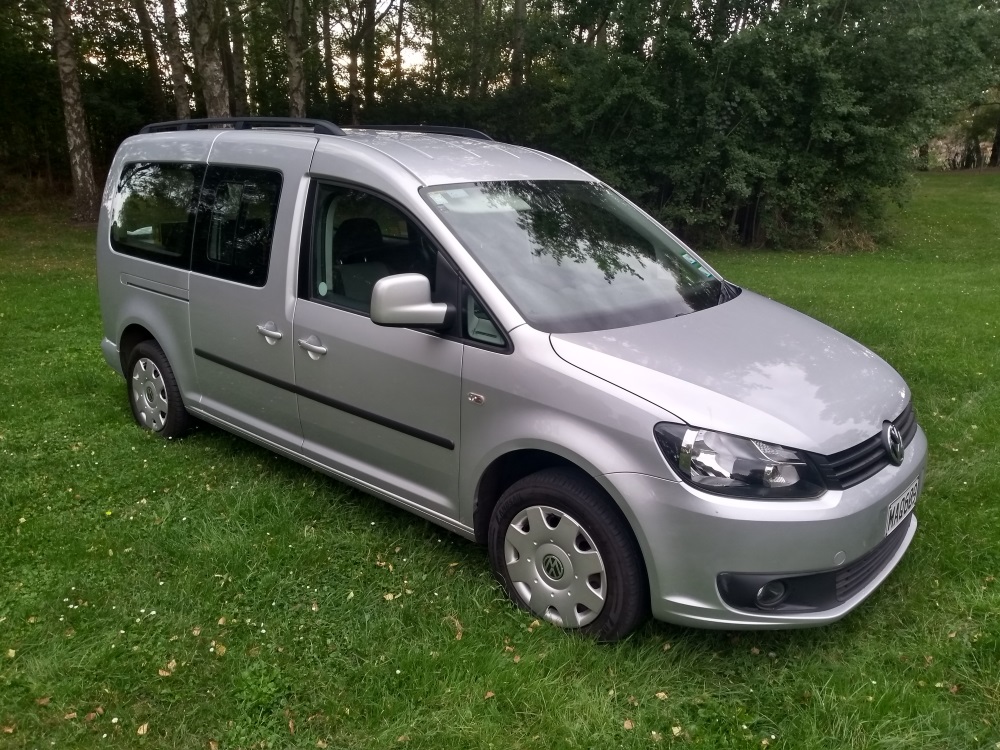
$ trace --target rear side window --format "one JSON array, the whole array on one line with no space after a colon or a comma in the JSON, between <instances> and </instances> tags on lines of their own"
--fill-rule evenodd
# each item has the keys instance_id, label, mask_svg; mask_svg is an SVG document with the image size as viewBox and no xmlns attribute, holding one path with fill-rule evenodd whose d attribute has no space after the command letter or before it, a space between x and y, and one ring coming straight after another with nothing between
<instances>
[{"instance_id":1,"label":"rear side window","mask_svg":"<svg viewBox=\"0 0 1000 750\"><path fill-rule=\"evenodd\" d=\"M275 223L282 184L281 174L275 171L231 166L211 166L208 171L199 208L192 270L201 273L261 288L266 283Z\"/></svg>"},{"instance_id":2,"label":"rear side window","mask_svg":"<svg viewBox=\"0 0 1000 750\"><path fill-rule=\"evenodd\" d=\"M119 252L168 265L185 268L189 267L194 225L195 206L205 170L204 165L180 163L133 163L125 166L119 179L112 209L110 237L113 249Z\"/></svg>"}]
</instances>

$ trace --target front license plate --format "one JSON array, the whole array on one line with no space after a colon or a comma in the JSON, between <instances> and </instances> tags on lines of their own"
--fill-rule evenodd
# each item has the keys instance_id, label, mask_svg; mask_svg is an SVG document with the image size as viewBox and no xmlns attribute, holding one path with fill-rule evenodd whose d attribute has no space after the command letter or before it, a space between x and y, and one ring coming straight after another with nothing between
<instances>
[{"instance_id":1,"label":"front license plate","mask_svg":"<svg viewBox=\"0 0 1000 750\"><path fill-rule=\"evenodd\" d=\"M886 537L905 519L915 506L919 493L920 478L918 477L903 493L888 506L885 530Z\"/></svg>"}]
</instances>

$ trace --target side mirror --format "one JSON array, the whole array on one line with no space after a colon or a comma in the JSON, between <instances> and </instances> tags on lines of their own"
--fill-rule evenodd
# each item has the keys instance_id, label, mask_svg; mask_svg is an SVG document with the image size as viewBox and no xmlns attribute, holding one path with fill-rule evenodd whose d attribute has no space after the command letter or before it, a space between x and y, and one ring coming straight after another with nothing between
<instances>
[{"instance_id":1,"label":"side mirror","mask_svg":"<svg viewBox=\"0 0 1000 750\"><path fill-rule=\"evenodd\" d=\"M375 324L386 326L407 326L433 328L437 329L450 327L454 312L454 307L446 303L435 303L431 301L430 281L423 274L407 273L380 278L374 285L371 298L370 317Z\"/></svg>"}]
</instances>

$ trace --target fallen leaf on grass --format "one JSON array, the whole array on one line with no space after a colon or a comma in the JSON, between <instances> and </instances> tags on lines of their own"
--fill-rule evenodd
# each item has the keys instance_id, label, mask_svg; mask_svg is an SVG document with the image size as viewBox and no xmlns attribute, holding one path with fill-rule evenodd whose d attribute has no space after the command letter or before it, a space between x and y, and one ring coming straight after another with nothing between
<instances>
[{"instance_id":1,"label":"fallen leaf on grass","mask_svg":"<svg viewBox=\"0 0 1000 750\"><path fill-rule=\"evenodd\" d=\"M290 718L288 722L288 727L290 734L294 735L295 733L295 723L294 719Z\"/></svg>"},{"instance_id":2,"label":"fallen leaf on grass","mask_svg":"<svg viewBox=\"0 0 1000 750\"><path fill-rule=\"evenodd\" d=\"M224 617L220 617L218 621L218 625L223 626L225 625L227 621L226 617L222 616Z\"/></svg>"},{"instance_id":3,"label":"fallen leaf on grass","mask_svg":"<svg viewBox=\"0 0 1000 750\"><path fill-rule=\"evenodd\" d=\"M387 601L392 601L396 596L394 593L390 592L385 594L384 593L383 598Z\"/></svg>"},{"instance_id":4,"label":"fallen leaf on grass","mask_svg":"<svg viewBox=\"0 0 1000 750\"><path fill-rule=\"evenodd\" d=\"M960 689L959 685L955 684L954 684L949 687L949 692L954 695L958 693Z\"/></svg>"},{"instance_id":5,"label":"fallen leaf on grass","mask_svg":"<svg viewBox=\"0 0 1000 750\"><path fill-rule=\"evenodd\" d=\"M630 719L625 719L622 727L626 730L630 730L634 729L635 723Z\"/></svg>"},{"instance_id":6,"label":"fallen leaf on grass","mask_svg":"<svg viewBox=\"0 0 1000 750\"><path fill-rule=\"evenodd\" d=\"M654 742L658 742L662 741L662 734L654 730L655 731L651 731L651 738Z\"/></svg>"},{"instance_id":7,"label":"fallen leaf on grass","mask_svg":"<svg viewBox=\"0 0 1000 750\"><path fill-rule=\"evenodd\" d=\"M70 712L64 715L64 720L71 720L77 718L77 712L73 711L75 712Z\"/></svg>"},{"instance_id":8,"label":"fallen leaf on grass","mask_svg":"<svg viewBox=\"0 0 1000 750\"><path fill-rule=\"evenodd\" d=\"M515 655L513 658L513 662L515 663L519 663L521 659L521 656L519 655Z\"/></svg>"},{"instance_id":9,"label":"fallen leaf on grass","mask_svg":"<svg viewBox=\"0 0 1000 750\"><path fill-rule=\"evenodd\" d=\"M36 700L36 704L40 706L44 706L48 705L50 701L50 697L46 696L47 697L41 697Z\"/></svg>"},{"instance_id":10,"label":"fallen leaf on grass","mask_svg":"<svg viewBox=\"0 0 1000 750\"><path fill-rule=\"evenodd\" d=\"M681 726L673 726L671 729L673 736L679 736L682 732L683 731Z\"/></svg>"},{"instance_id":11,"label":"fallen leaf on grass","mask_svg":"<svg viewBox=\"0 0 1000 750\"><path fill-rule=\"evenodd\" d=\"M311 611L316 612L320 611L319 610L319 606L317 602L313 601L311 605Z\"/></svg>"},{"instance_id":12,"label":"fallen leaf on grass","mask_svg":"<svg viewBox=\"0 0 1000 750\"><path fill-rule=\"evenodd\" d=\"M663 646L663 651L667 651L671 649L672 645L670 642L666 642Z\"/></svg>"},{"instance_id":13,"label":"fallen leaf on grass","mask_svg":"<svg viewBox=\"0 0 1000 750\"><path fill-rule=\"evenodd\" d=\"M448 615L443 620L452 624L456 631L455 640L461 640L463 636L463 627L459 620L454 615Z\"/></svg>"},{"instance_id":14,"label":"fallen leaf on grass","mask_svg":"<svg viewBox=\"0 0 1000 750\"><path fill-rule=\"evenodd\" d=\"M759 648L755 647L750 648L750 653L754 655L758 655L760 652Z\"/></svg>"},{"instance_id":15,"label":"fallen leaf on grass","mask_svg":"<svg viewBox=\"0 0 1000 750\"><path fill-rule=\"evenodd\" d=\"M316 747L321 749L326 748L328 747L328 743L322 739L318 739L316 743Z\"/></svg>"},{"instance_id":16,"label":"fallen leaf on grass","mask_svg":"<svg viewBox=\"0 0 1000 750\"><path fill-rule=\"evenodd\" d=\"M217 643L215 647L215 653L220 656L222 656L226 653L227 647L221 643Z\"/></svg>"},{"instance_id":17,"label":"fallen leaf on grass","mask_svg":"<svg viewBox=\"0 0 1000 750\"><path fill-rule=\"evenodd\" d=\"M201 627L199 626L195 626L192 630L191 632L193 636L199 636L201 632Z\"/></svg>"},{"instance_id":18,"label":"fallen leaf on grass","mask_svg":"<svg viewBox=\"0 0 1000 750\"><path fill-rule=\"evenodd\" d=\"M168 670L162 668L158 670L158 675L162 677L168 677L172 675L172 672Z\"/></svg>"},{"instance_id":19,"label":"fallen leaf on grass","mask_svg":"<svg viewBox=\"0 0 1000 750\"><path fill-rule=\"evenodd\" d=\"M669 697L668 693L664 692L665 691L660 691L655 694L656 698L662 701L668 699Z\"/></svg>"},{"instance_id":20,"label":"fallen leaf on grass","mask_svg":"<svg viewBox=\"0 0 1000 750\"><path fill-rule=\"evenodd\" d=\"M16 655L16 651L13 649L9 649L7 652L7 657L13 659Z\"/></svg>"},{"instance_id":21,"label":"fallen leaf on grass","mask_svg":"<svg viewBox=\"0 0 1000 750\"><path fill-rule=\"evenodd\" d=\"M627 701L630 705L634 706L638 706L638 702L637 698L633 695L629 695L631 696L628 696Z\"/></svg>"},{"instance_id":22,"label":"fallen leaf on grass","mask_svg":"<svg viewBox=\"0 0 1000 750\"><path fill-rule=\"evenodd\" d=\"M496 695L493 691L488 691L485 693L484 700L486 700L492 698Z\"/></svg>"},{"instance_id":23,"label":"fallen leaf on grass","mask_svg":"<svg viewBox=\"0 0 1000 750\"><path fill-rule=\"evenodd\" d=\"M508 645L504 647L504 651L507 652L512 652L515 650L514 647Z\"/></svg>"},{"instance_id":24,"label":"fallen leaf on grass","mask_svg":"<svg viewBox=\"0 0 1000 750\"><path fill-rule=\"evenodd\" d=\"M95 710L96 712L99 716L103 716L104 712L105 712L102 706L98 706Z\"/></svg>"},{"instance_id":25,"label":"fallen leaf on grass","mask_svg":"<svg viewBox=\"0 0 1000 750\"><path fill-rule=\"evenodd\" d=\"M90 722L94 720L96 718L97 714L94 712L89 712L84 718L85 722Z\"/></svg>"},{"instance_id":26,"label":"fallen leaf on grass","mask_svg":"<svg viewBox=\"0 0 1000 750\"><path fill-rule=\"evenodd\" d=\"M137 734L141 736L146 735L149 730L149 724L148 722L141 725L137 728Z\"/></svg>"},{"instance_id":27,"label":"fallen leaf on grass","mask_svg":"<svg viewBox=\"0 0 1000 750\"><path fill-rule=\"evenodd\" d=\"M397 742L402 743L408 742L410 738L409 737L409 736L404 734L397 738Z\"/></svg>"},{"instance_id":28,"label":"fallen leaf on grass","mask_svg":"<svg viewBox=\"0 0 1000 750\"><path fill-rule=\"evenodd\" d=\"M217 741L213 740L208 740L209 750L219 750L219 744Z\"/></svg>"},{"instance_id":29,"label":"fallen leaf on grass","mask_svg":"<svg viewBox=\"0 0 1000 750\"><path fill-rule=\"evenodd\" d=\"M15 725L5 725L2 729L4 734L13 734L15 730Z\"/></svg>"}]
</instances>

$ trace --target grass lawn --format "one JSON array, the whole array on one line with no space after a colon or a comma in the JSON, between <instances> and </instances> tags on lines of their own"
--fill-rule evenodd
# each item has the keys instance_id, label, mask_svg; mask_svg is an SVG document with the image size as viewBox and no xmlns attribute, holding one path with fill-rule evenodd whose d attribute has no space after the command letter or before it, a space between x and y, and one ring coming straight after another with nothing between
<instances>
[{"instance_id":1,"label":"grass lawn","mask_svg":"<svg viewBox=\"0 0 1000 750\"><path fill-rule=\"evenodd\" d=\"M652 622L625 643L604 647L563 633L512 608L490 576L484 549L211 427L172 443L151 437L133 426L121 379L102 362L91 230L66 227L55 212L0 218L0 747L325 748L594 748L667 746L715 748L1000 748L1000 340L1000 173L923 175L911 203L896 214L894 243L875 254L709 253L709 258L730 278L826 321L880 353L908 379L932 452L914 545L899 568L872 598L841 623L817 630L738 634L690 630Z\"/></svg>"}]
</instances>

